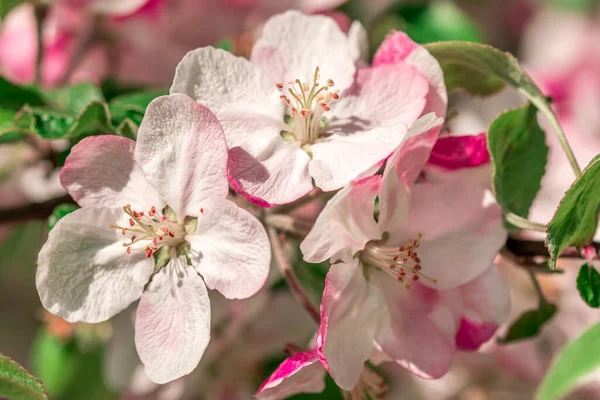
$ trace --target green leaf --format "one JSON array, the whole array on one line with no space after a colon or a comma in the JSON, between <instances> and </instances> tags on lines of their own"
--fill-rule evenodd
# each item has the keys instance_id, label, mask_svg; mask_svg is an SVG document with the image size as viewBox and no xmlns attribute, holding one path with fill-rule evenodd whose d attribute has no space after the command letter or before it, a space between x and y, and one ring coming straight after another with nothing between
<instances>
[{"instance_id":1,"label":"green leaf","mask_svg":"<svg viewBox=\"0 0 600 400\"><path fill-rule=\"evenodd\" d=\"M48 399L47 394L42 384L39 380L17 363L9 358L0 354L0 397L5 397L12 400L35 400Z\"/></svg>"},{"instance_id":2,"label":"green leaf","mask_svg":"<svg viewBox=\"0 0 600 400\"><path fill-rule=\"evenodd\" d=\"M228 52L232 52L233 44L233 40L230 38L222 38L215 46L216 48L221 49Z\"/></svg>"},{"instance_id":3,"label":"green leaf","mask_svg":"<svg viewBox=\"0 0 600 400\"><path fill-rule=\"evenodd\" d=\"M48 219L48 231L54 228L57 222L65 216L71 213L79 208L78 205L65 203L66 204L61 204L55 207Z\"/></svg>"},{"instance_id":4,"label":"green leaf","mask_svg":"<svg viewBox=\"0 0 600 400\"><path fill-rule=\"evenodd\" d=\"M82 83L74 85L47 91L43 94L47 101L52 107L62 111L72 112L76 114L79 113L87 107L92 101L100 102L105 101L99 88L89 83Z\"/></svg>"},{"instance_id":5,"label":"green leaf","mask_svg":"<svg viewBox=\"0 0 600 400\"><path fill-rule=\"evenodd\" d=\"M38 90L32 87L15 85L4 78L0 76L0 108L17 111L25 105L34 106L42 106L46 104L42 96Z\"/></svg>"},{"instance_id":6,"label":"green leaf","mask_svg":"<svg viewBox=\"0 0 600 400\"><path fill-rule=\"evenodd\" d=\"M415 42L423 44L440 41L458 40L472 42L483 42L483 35L477 24L452 1L444 0L436 1L424 6L412 4L402 5L399 10L399 14L407 23L405 31Z\"/></svg>"},{"instance_id":7,"label":"green leaf","mask_svg":"<svg viewBox=\"0 0 600 400\"><path fill-rule=\"evenodd\" d=\"M111 123L110 111L104 102L96 101L92 101L77 114L57 111L41 108L24 107L17 115L15 119L16 123L22 130L40 135L43 138L47 140L66 139L78 139L88 136L98 134L114 134L115 130Z\"/></svg>"},{"instance_id":8,"label":"green leaf","mask_svg":"<svg viewBox=\"0 0 600 400\"><path fill-rule=\"evenodd\" d=\"M457 64L449 62L439 62L444 72L444 77L448 92L451 92L458 89L463 89L468 93L475 95L486 96L497 93L505 87L505 83L495 76Z\"/></svg>"},{"instance_id":9,"label":"green leaf","mask_svg":"<svg viewBox=\"0 0 600 400\"><path fill-rule=\"evenodd\" d=\"M600 275L593 266L586 263L581 268L577 278L577 288L583 300L591 307L596 308L600 308Z\"/></svg>"},{"instance_id":10,"label":"green leaf","mask_svg":"<svg viewBox=\"0 0 600 400\"><path fill-rule=\"evenodd\" d=\"M540 331L543 325L551 319L557 311L557 307L554 305L546 302L542 302L537 310L530 310L521 315L510 327L508 332L504 338L499 339L499 342L503 343L507 343L529 338L536 336Z\"/></svg>"},{"instance_id":11,"label":"green leaf","mask_svg":"<svg viewBox=\"0 0 600 400\"><path fill-rule=\"evenodd\" d=\"M580 383L584 378L597 370L600 366L600 324L597 324L570 343L560 352L538 389L536 396L536 400L557 400L566 395Z\"/></svg>"},{"instance_id":12,"label":"green leaf","mask_svg":"<svg viewBox=\"0 0 600 400\"><path fill-rule=\"evenodd\" d=\"M143 114L151 101L158 97L168 94L168 90L150 90L148 91L143 91L125 94L115 97L110 103L111 108L113 107L124 110L132 110L137 111Z\"/></svg>"},{"instance_id":13,"label":"green leaf","mask_svg":"<svg viewBox=\"0 0 600 400\"><path fill-rule=\"evenodd\" d=\"M493 187L496 199L505 211L526 218L530 208L541 186L541 180L544 175L547 162L549 149L545 142L545 133L540 127L537 120L537 109L531 105L526 105L522 107L504 112L493 121L488 132L488 147L492 161L492 175Z\"/></svg>"},{"instance_id":14,"label":"green leaf","mask_svg":"<svg viewBox=\"0 0 600 400\"><path fill-rule=\"evenodd\" d=\"M14 120L17 113L13 110L6 110L0 109L0 144L3 144L15 142L20 140L26 135L15 124Z\"/></svg>"},{"instance_id":15,"label":"green leaf","mask_svg":"<svg viewBox=\"0 0 600 400\"><path fill-rule=\"evenodd\" d=\"M56 337L48 333L44 327L39 332L37 337L33 345L33 370L44 384L47 389L49 394L54 398L62 395L70 383L72 377L77 373L77 360L78 352L74 341L70 340L64 343Z\"/></svg>"},{"instance_id":16,"label":"green leaf","mask_svg":"<svg viewBox=\"0 0 600 400\"><path fill-rule=\"evenodd\" d=\"M555 267L555 261L565 248L569 246L575 246L579 247L591 242L596 231L598 220L598 213L600 209L600 154L592 160L563 197L552 219L548 224L546 242L551 258L550 263L551 267Z\"/></svg>"},{"instance_id":17,"label":"green leaf","mask_svg":"<svg viewBox=\"0 0 600 400\"><path fill-rule=\"evenodd\" d=\"M12 9L20 4L25 2L25 0L0 0L0 20L4 19L4 18Z\"/></svg>"}]
</instances>

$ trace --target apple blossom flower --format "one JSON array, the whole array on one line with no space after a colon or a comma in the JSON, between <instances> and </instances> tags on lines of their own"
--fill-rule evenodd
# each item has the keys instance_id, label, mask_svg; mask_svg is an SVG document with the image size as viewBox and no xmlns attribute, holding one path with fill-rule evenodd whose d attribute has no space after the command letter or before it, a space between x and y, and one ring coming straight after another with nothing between
<instances>
[{"instance_id":1,"label":"apple blossom flower","mask_svg":"<svg viewBox=\"0 0 600 400\"><path fill-rule=\"evenodd\" d=\"M439 64L423 49L408 41L405 54L415 53L415 60L402 59L372 67L356 68L363 45L359 34L345 35L331 18L323 16L308 16L292 10L268 20L253 50L250 61L210 47L201 48L187 54L178 67L170 92L186 94L213 110L223 125L230 153L228 172L231 184L249 199L264 207L291 202L311 191L313 178L316 186L326 191L337 190L356 178L378 167L402 141L409 126L429 107L429 73L442 80ZM442 107L434 104L437 112Z\"/></svg>"},{"instance_id":2,"label":"apple blossom flower","mask_svg":"<svg viewBox=\"0 0 600 400\"><path fill-rule=\"evenodd\" d=\"M427 378L441 377L448 369L456 349L474 350L491 338L499 324L505 320L508 309L507 289L493 263L494 256L504 243L506 235L502 225L501 210L493 200L490 189L478 180L458 180L454 178L428 180L427 169L422 173L443 121L429 113L417 121L411 128L405 141L388 160L383 177L376 175L354 182L332 198L301 245L304 259L309 262L321 262L328 259L332 262L321 304L321 324L317 339L317 350L324 364L338 385L345 390L354 389L362 370L363 364L370 356L375 342L388 357L417 375ZM375 217L375 198L379 198L379 215Z\"/></svg>"},{"instance_id":3,"label":"apple blossom flower","mask_svg":"<svg viewBox=\"0 0 600 400\"><path fill-rule=\"evenodd\" d=\"M225 199L228 192L226 173L227 150L221 127L215 117L209 110L183 95L161 96L150 104L138 133L137 142L117 136L99 136L86 138L74 147L61 173L61 183L82 208L66 216L55 225L39 255L36 282L41 301L46 309L68 321L98 322L109 319L140 298L135 325L135 344L148 376L160 384L190 373L199 362L210 338L210 312L207 288L217 290L229 299L250 297L261 288L267 277L270 260L269 244L264 229L254 216Z\"/></svg>"}]
</instances>

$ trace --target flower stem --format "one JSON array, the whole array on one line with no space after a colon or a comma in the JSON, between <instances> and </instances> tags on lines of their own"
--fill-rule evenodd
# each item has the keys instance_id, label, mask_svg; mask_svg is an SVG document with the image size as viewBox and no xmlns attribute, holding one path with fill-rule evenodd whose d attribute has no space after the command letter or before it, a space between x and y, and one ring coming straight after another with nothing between
<instances>
[{"instance_id":1,"label":"flower stem","mask_svg":"<svg viewBox=\"0 0 600 400\"><path fill-rule=\"evenodd\" d=\"M540 305L541 306L548 303L546 299L539 283L537 279L537 277L533 271L528 269L527 271L529 274L536 292L538 294Z\"/></svg>"},{"instance_id":2,"label":"flower stem","mask_svg":"<svg viewBox=\"0 0 600 400\"><path fill-rule=\"evenodd\" d=\"M546 232L546 226L542 224L530 221L517 215L513 213L508 212L505 216L507 221L512 224L522 229L530 230L540 232Z\"/></svg>"},{"instance_id":3,"label":"flower stem","mask_svg":"<svg viewBox=\"0 0 600 400\"><path fill-rule=\"evenodd\" d=\"M291 266L287 260L283 250L282 244L274 227L270 226L267 229L274 255L283 276L296 299L304 308L312 318L318 325L320 322L320 312L312 303L308 295L299 283L293 271Z\"/></svg>"}]
</instances>

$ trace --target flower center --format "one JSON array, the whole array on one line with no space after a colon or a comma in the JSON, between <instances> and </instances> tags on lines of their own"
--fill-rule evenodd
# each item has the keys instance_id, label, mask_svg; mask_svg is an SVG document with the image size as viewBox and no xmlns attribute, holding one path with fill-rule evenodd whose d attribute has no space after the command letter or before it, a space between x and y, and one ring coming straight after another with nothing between
<instances>
[{"instance_id":1,"label":"flower center","mask_svg":"<svg viewBox=\"0 0 600 400\"><path fill-rule=\"evenodd\" d=\"M298 79L288 82L287 91L291 97L284 93L284 83L277 83L276 86L282 92L280 98L288 108L289 114L293 121L293 132L284 132L282 135L286 141L298 141L302 145L314 143L320 136L322 129L321 123L325 112L330 110L330 105L333 100L339 99L339 90L333 89L334 81L328 78L325 85L319 84L319 67L316 67L313 79L312 85L302 82Z\"/></svg>"},{"instance_id":2,"label":"flower center","mask_svg":"<svg viewBox=\"0 0 600 400\"><path fill-rule=\"evenodd\" d=\"M409 239L406 245L395 247L382 246L378 241L368 242L364 249L360 255L360 259L366 264L378 268L394 278L399 282L403 283L406 289L410 289L410 280L417 281L421 278L426 279L435 284L437 281L421 272L422 267L417 252L422 235L420 233L416 239Z\"/></svg>"},{"instance_id":3,"label":"flower center","mask_svg":"<svg viewBox=\"0 0 600 400\"><path fill-rule=\"evenodd\" d=\"M344 400L370 400L385 399L387 394L388 388L384 381L384 379L373 370L369 366L365 365L361 374L359 381L354 389L348 392L344 391L343 394Z\"/></svg>"},{"instance_id":4,"label":"flower center","mask_svg":"<svg viewBox=\"0 0 600 400\"><path fill-rule=\"evenodd\" d=\"M144 249L147 258L152 257L155 252L160 248L164 246L177 246L184 243L186 232L183 226L174 219L162 214L156 211L158 210L153 205L147 213L133 210L129 204L123 207L123 211L129 216L129 227L124 227L116 225L111 225L110 228L120 230L123 235L130 239L122 244L130 255L132 250Z\"/></svg>"}]
</instances>

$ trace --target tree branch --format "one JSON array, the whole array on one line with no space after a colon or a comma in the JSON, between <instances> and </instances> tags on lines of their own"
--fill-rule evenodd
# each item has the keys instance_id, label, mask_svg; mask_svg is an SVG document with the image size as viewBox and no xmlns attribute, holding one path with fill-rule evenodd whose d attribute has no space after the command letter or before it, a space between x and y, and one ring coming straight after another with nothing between
<instances>
[{"instance_id":1,"label":"tree branch","mask_svg":"<svg viewBox=\"0 0 600 400\"><path fill-rule=\"evenodd\" d=\"M521 257L533 257L540 256L550 258L550 256L543 240L527 240L512 238L509 237L505 245L506 249L515 255ZM562 258L584 258L578 249L574 247L569 247L563 251L563 253L559 256ZM591 243L597 254L600 249L600 243L598 242Z\"/></svg>"},{"instance_id":2,"label":"tree branch","mask_svg":"<svg viewBox=\"0 0 600 400\"><path fill-rule=\"evenodd\" d=\"M316 323L320 324L320 312L312 303L307 294L299 283L291 267L286 258L279 238L276 229L272 227L267 227L268 232L271 243L272 249L278 265L290 289L294 295L297 301L301 304Z\"/></svg>"},{"instance_id":3,"label":"tree branch","mask_svg":"<svg viewBox=\"0 0 600 400\"><path fill-rule=\"evenodd\" d=\"M32 220L43 220L49 217L54 209L61 204L67 203L74 204L74 200L68 195L64 195L62 196L50 199L43 202L35 203L30 203L19 207L4 209L0 209L0 224L24 222Z\"/></svg>"}]
</instances>

